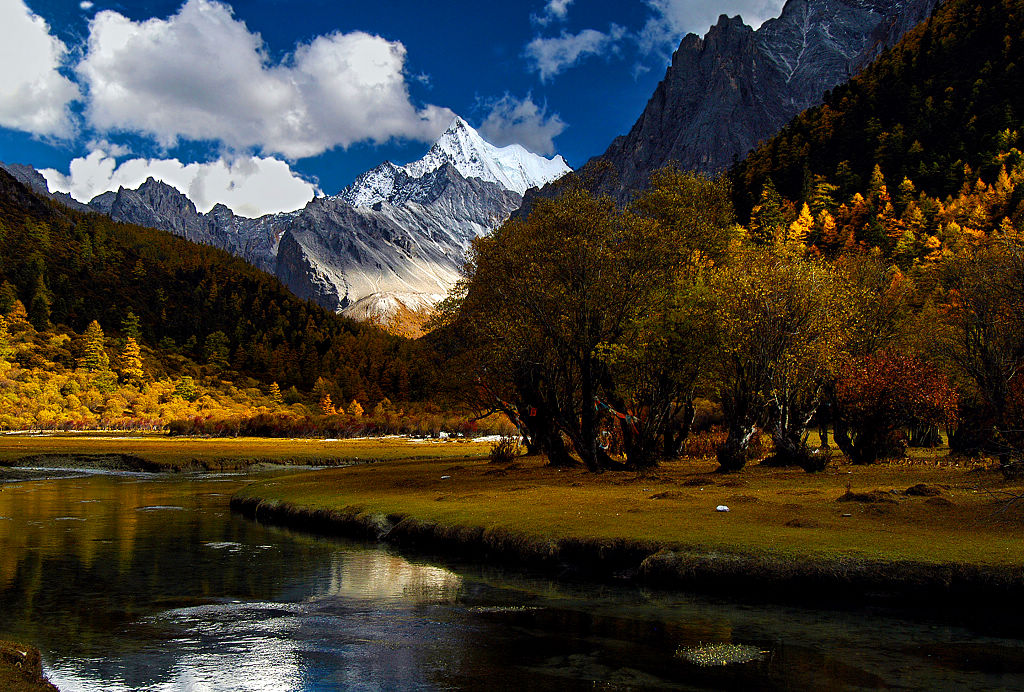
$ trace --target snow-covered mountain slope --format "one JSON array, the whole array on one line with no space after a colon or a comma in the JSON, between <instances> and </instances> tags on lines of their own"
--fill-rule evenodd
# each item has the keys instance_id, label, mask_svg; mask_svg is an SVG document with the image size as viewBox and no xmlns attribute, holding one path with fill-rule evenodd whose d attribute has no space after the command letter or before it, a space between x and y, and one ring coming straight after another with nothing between
<instances>
[{"instance_id":1,"label":"snow-covered mountain slope","mask_svg":"<svg viewBox=\"0 0 1024 692\"><path fill-rule=\"evenodd\" d=\"M489 143L473 128L461 118L457 117L422 159L400 167L388 161L360 176L338 196L355 207L367 207L383 201L396 201L410 183L448 164L452 165L464 178L474 178L499 185L522 196L529 188L540 187L565 175L572 170L561 156L548 159L530 152L518 144L499 148Z\"/></svg>"},{"instance_id":2,"label":"snow-covered mountain slope","mask_svg":"<svg viewBox=\"0 0 1024 692\"><path fill-rule=\"evenodd\" d=\"M400 304L412 312L422 312L442 299L458 279L470 241L502 223L521 201L521 196L494 183L463 177L453 165L447 164L419 179L416 193L396 203L381 201L370 207L355 207L339 197L315 199L287 224L280 242L275 273L298 295L354 317L382 322Z\"/></svg>"},{"instance_id":3,"label":"snow-covered mountain slope","mask_svg":"<svg viewBox=\"0 0 1024 692\"><path fill-rule=\"evenodd\" d=\"M408 323L426 315L457 282L471 241L497 227L521 204L523 190L559 178L570 170L561 157L546 159L515 145L503 148L493 147L459 117L421 160L400 167L387 162L364 174L337 196L314 199L301 210L252 219L238 216L222 204L201 215L188 197L173 187L151 178L135 190L123 189L98 195L88 207L118 221L159 228L198 242L218 246L279 277L296 294L353 317L392 327L401 319L404 333L411 334Z\"/></svg>"}]
</instances>

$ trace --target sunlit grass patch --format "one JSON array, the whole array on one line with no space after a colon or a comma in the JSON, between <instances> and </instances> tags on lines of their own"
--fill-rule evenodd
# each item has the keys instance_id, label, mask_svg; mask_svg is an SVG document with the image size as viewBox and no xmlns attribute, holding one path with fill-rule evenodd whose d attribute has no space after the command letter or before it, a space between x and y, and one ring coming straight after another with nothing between
<instances>
[{"instance_id":1,"label":"sunlit grass patch","mask_svg":"<svg viewBox=\"0 0 1024 692\"><path fill-rule=\"evenodd\" d=\"M836 466L820 474L753 466L732 476L714 475L714 460L669 462L647 473L590 474L580 469L555 470L535 458L522 458L506 466L497 466L484 459L412 461L300 474L248 486L238 495L328 512L353 511L382 516L407 517L453 529L474 527L489 535L517 535L530 545L575 538L605 542L645 542L675 550L721 551L777 559L910 561L933 564L1022 566L1021 540L1024 536L1024 516L1019 512L1000 512L1000 493L1024 493L1024 482L1007 482L997 471L917 465ZM847 495L874 497L873 492L891 502L838 502ZM939 489L942 495L931 497L906 492L922 484ZM731 508L728 513L715 511L720 504Z\"/></svg>"},{"instance_id":2,"label":"sunlit grass patch","mask_svg":"<svg viewBox=\"0 0 1024 692\"><path fill-rule=\"evenodd\" d=\"M335 440L256 438L181 438L158 435L136 435L121 437L109 435L56 434L47 436L0 435L0 465L87 465L90 457L114 456L133 457L148 463L145 470L225 470L245 468L257 464L274 464L308 466L326 466L356 462L416 459L456 458L487 455L491 442L468 439L452 439L444 441L424 441L398 437Z\"/></svg>"}]
</instances>

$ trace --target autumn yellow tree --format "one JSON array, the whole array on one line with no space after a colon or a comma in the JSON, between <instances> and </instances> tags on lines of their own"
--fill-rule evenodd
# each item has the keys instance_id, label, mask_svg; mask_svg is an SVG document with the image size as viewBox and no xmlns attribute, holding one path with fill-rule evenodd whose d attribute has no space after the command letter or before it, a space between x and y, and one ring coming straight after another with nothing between
<instances>
[{"instance_id":1,"label":"autumn yellow tree","mask_svg":"<svg viewBox=\"0 0 1024 692\"><path fill-rule=\"evenodd\" d=\"M140 347L135 338L129 337L119 359L119 373L123 381L135 384L141 384L145 377L145 372L143 366Z\"/></svg>"},{"instance_id":2,"label":"autumn yellow tree","mask_svg":"<svg viewBox=\"0 0 1024 692\"><path fill-rule=\"evenodd\" d=\"M807 446L807 432L822 400L839 352L845 345L842 304L844 291L830 264L774 255L758 249L745 253L715 275L713 285L719 305L717 317L720 327L721 345L717 360L717 380L728 433L727 439L717 453L723 471L736 471L745 466L747 451L759 427L772 435L777 463L802 465L806 470L820 470L822 461Z\"/></svg>"},{"instance_id":3,"label":"autumn yellow tree","mask_svg":"<svg viewBox=\"0 0 1024 692\"><path fill-rule=\"evenodd\" d=\"M348 408L348 412L352 417L359 418L363 417L364 410L357 400L353 400L350 404Z\"/></svg>"},{"instance_id":4,"label":"autumn yellow tree","mask_svg":"<svg viewBox=\"0 0 1024 692\"><path fill-rule=\"evenodd\" d=\"M814 220L808 204L804 203L798 216L790 225L784 240L783 252L799 256L806 252L808 239L814 229Z\"/></svg>"},{"instance_id":5,"label":"autumn yellow tree","mask_svg":"<svg viewBox=\"0 0 1024 692\"><path fill-rule=\"evenodd\" d=\"M280 406L283 402L283 397L278 383L276 381L271 383L269 388L268 397L275 406Z\"/></svg>"},{"instance_id":6,"label":"autumn yellow tree","mask_svg":"<svg viewBox=\"0 0 1024 692\"><path fill-rule=\"evenodd\" d=\"M84 334L84 353L79 362L80 366L91 372L107 372L110 367L110 360L105 348L105 337L101 326L98 321L94 320L88 326Z\"/></svg>"},{"instance_id":7,"label":"autumn yellow tree","mask_svg":"<svg viewBox=\"0 0 1024 692\"><path fill-rule=\"evenodd\" d=\"M320 410L323 415L335 415L337 411L332 401L330 394L325 392L320 398L319 405Z\"/></svg>"}]
</instances>

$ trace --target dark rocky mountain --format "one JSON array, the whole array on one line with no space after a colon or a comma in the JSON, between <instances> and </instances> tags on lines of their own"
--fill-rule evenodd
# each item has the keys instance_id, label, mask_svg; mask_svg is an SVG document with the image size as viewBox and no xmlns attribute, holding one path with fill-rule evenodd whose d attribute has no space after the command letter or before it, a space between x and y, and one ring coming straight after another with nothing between
<instances>
[{"instance_id":1,"label":"dark rocky mountain","mask_svg":"<svg viewBox=\"0 0 1024 692\"><path fill-rule=\"evenodd\" d=\"M448 164L419 178L405 180L400 189L366 207L355 207L341 195L314 199L303 210L253 219L237 216L222 204L203 215L192 202L174 187L151 178L136 190L123 189L99 195L90 206L117 221L166 230L192 241L219 247L280 278L296 295L360 319L384 319L401 305L414 312L428 308L442 298L457 280L471 239L501 223L521 202L521 196L495 183L463 177L453 165Z\"/></svg>"},{"instance_id":2,"label":"dark rocky mountain","mask_svg":"<svg viewBox=\"0 0 1024 692\"><path fill-rule=\"evenodd\" d=\"M651 173L674 161L684 170L716 175L747 155L757 144L776 133L801 111L820 103L827 91L848 80L910 29L929 16L940 0L788 0L779 18L767 21L756 32L738 17L722 16L703 39L692 34L684 38L659 86L629 134L616 138L604 154L591 160L583 169L593 188L626 202L633 191L644 188Z\"/></svg>"},{"instance_id":3,"label":"dark rocky mountain","mask_svg":"<svg viewBox=\"0 0 1024 692\"><path fill-rule=\"evenodd\" d=\"M91 211L88 206L76 200L66 193L51 193L44 177L33 167L21 164L7 164L0 161L0 168L6 171L15 179L36 193L59 202L64 205L79 211Z\"/></svg>"},{"instance_id":4,"label":"dark rocky mountain","mask_svg":"<svg viewBox=\"0 0 1024 692\"><path fill-rule=\"evenodd\" d=\"M268 273L274 273L277 244L282 231L279 226L284 215L270 215L255 219L237 216L226 206L218 204L205 214L200 213L189 199L175 188L165 183L150 178L135 190L121 188L115 192L106 192L94 198L89 205L91 209L109 216L114 220L168 231L192 241L215 246L229 251Z\"/></svg>"}]
</instances>

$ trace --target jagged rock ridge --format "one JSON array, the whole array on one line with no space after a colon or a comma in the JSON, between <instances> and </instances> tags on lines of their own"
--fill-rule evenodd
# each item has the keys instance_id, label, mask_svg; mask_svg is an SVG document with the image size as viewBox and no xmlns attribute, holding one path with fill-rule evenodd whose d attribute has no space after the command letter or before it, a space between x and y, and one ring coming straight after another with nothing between
<instances>
[{"instance_id":1,"label":"jagged rock ridge","mask_svg":"<svg viewBox=\"0 0 1024 692\"><path fill-rule=\"evenodd\" d=\"M778 18L767 21L756 32L739 18L722 16L703 39L693 34L684 37L665 76L629 134L616 138L605 153L584 166L595 189L611 194L623 203L637 190L646 186L651 173L673 162L685 170L714 175L725 170L807 108L819 104L827 91L845 82L929 15L941 0L788 0Z\"/></svg>"}]
</instances>

